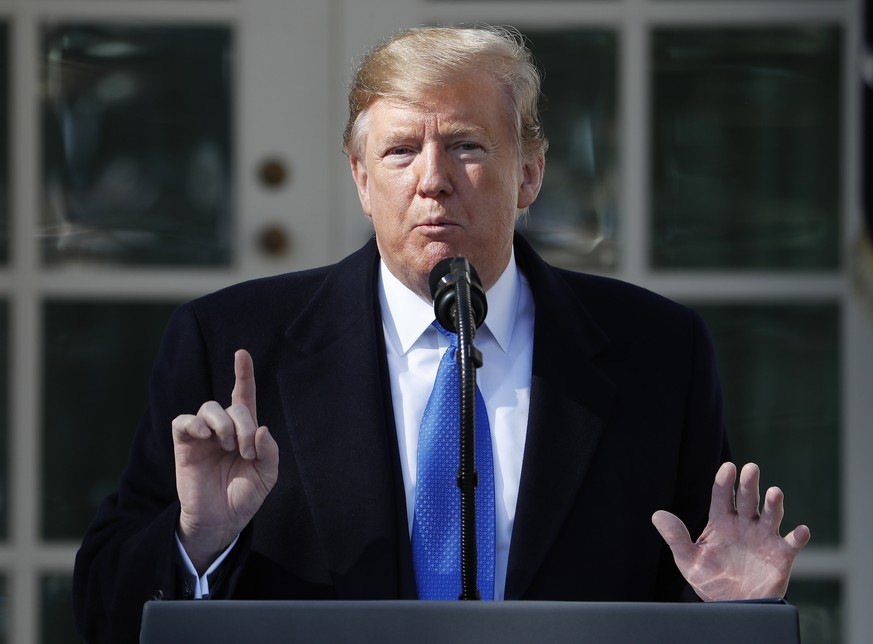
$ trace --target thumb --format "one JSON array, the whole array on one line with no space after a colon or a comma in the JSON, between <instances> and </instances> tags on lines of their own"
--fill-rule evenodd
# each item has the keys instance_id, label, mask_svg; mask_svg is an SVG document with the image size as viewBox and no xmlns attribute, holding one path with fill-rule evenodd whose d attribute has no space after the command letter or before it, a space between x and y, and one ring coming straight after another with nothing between
<instances>
[{"instance_id":1,"label":"thumb","mask_svg":"<svg viewBox=\"0 0 873 644\"><path fill-rule=\"evenodd\" d=\"M675 557L688 551L693 545L688 531L684 523L675 515L667 511L659 510L652 517L652 522L654 526L670 548Z\"/></svg>"},{"instance_id":2,"label":"thumb","mask_svg":"<svg viewBox=\"0 0 873 644\"><path fill-rule=\"evenodd\" d=\"M279 450L276 442L271 435L267 427L262 426L257 429L255 436L255 446L258 459L268 465L272 466L278 463L279 457Z\"/></svg>"}]
</instances>

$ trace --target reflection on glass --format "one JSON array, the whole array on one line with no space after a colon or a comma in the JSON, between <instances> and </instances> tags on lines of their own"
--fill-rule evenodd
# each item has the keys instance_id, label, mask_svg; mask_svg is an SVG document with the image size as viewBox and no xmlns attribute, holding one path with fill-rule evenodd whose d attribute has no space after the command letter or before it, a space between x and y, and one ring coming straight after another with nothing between
<instances>
[{"instance_id":1,"label":"reflection on glass","mask_svg":"<svg viewBox=\"0 0 873 644\"><path fill-rule=\"evenodd\" d=\"M43 481L42 534L47 539L80 540L103 498L117 487L117 480L126 461L131 439L147 399L148 378L163 329L176 303L90 302L50 301L44 305L43 377Z\"/></svg>"},{"instance_id":2,"label":"reflection on glass","mask_svg":"<svg viewBox=\"0 0 873 644\"><path fill-rule=\"evenodd\" d=\"M617 116L616 112L617 36L613 31L585 29L569 31L526 31L534 55L544 70L543 89L545 100L542 117L546 135L550 143L544 183L540 195L518 227L548 260L566 267L612 267L616 262L617 217L616 212Z\"/></svg>"},{"instance_id":3,"label":"reflection on glass","mask_svg":"<svg viewBox=\"0 0 873 644\"><path fill-rule=\"evenodd\" d=\"M843 641L842 634L842 587L838 581L826 580L802 580L793 579L788 590L789 601L798 608L802 644L839 644Z\"/></svg>"},{"instance_id":4,"label":"reflection on glass","mask_svg":"<svg viewBox=\"0 0 873 644\"><path fill-rule=\"evenodd\" d=\"M50 264L81 262L152 265L223 265L229 263L232 208L231 157L232 54L230 29L222 27L126 26L99 24L56 24L45 28L43 36L44 66L42 243L43 259Z\"/></svg>"},{"instance_id":5,"label":"reflection on glass","mask_svg":"<svg viewBox=\"0 0 873 644\"><path fill-rule=\"evenodd\" d=\"M839 545L841 519L839 470L840 432L840 369L839 310L837 304L746 305L707 305L694 307L703 315L714 336L725 398L727 421L735 462L757 462L762 468L762 488L778 484L786 494L786 509L783 529L791 529L802 522L809 525L818 546Z\"/></svg>"},{"instance_id":6,"label":"reflection on glass","mask_svg":"<svg viewBox=\"0 0 873 644\"><path fill-rule=\"evenodd\" d=\"M67 575L53 574L43 576L40 583L41 601L40 628L40 642L55 644L82 644L82 640L77 635L73 621L72 594L72 578Z\"/></svg>"},{"instance_id":7,"label":"reflection on glass","mask_svg":"<svg viewBox=\"0 0 873 644\"><path fill-rule=\"evenodd\" d=\"M841 31L835 27L817 27L656 29L653 34L652 209L652 262L656 268L771 269L830 269L838 266L840 231L840 125Z\"/></svg>"},{"instance_id":8,"label":"reflection on glass","mask_svg":"<svg viewBox=\"0 0 873 644\"><path fill-rule=\"evenodd\" d=\"M9 176L9 124L8 103L10 59L8 25L0 21L0 264L7 264L8 258Z\"/></svg>"}]
</instances>

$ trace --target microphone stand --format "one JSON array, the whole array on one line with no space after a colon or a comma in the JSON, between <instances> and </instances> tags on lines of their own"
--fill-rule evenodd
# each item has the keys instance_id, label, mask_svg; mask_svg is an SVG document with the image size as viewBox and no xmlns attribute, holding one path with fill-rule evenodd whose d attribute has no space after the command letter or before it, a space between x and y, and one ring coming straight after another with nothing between
<instances>
[{"instance_id":1,"label":"microphone stand","mask_svg":"<svg viewBox=\"0 0 873 644\"><path fill-rule=\"evenodd\" d=\"M476 530L476 488L478 484L475 455L475 429L476 369L482 366L482 354L472 344L476 329L472 307L469 283L463 279L455 279L456 305L453 310L459 337L459 347L455 357L459 365L460 383L460 454L457 484L460 489L461 568L462 588L459 600L477 600L481 598L477 583L478 561ZM459 262L468 263L464 258L458 258Z\"/></svg>"}]
</instances>

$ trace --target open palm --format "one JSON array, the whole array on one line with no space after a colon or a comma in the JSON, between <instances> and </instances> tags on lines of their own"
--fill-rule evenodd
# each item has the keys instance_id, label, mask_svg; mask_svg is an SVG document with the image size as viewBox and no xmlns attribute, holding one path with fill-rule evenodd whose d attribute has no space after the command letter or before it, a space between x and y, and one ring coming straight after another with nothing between
<instances>
[{"instance_id":1,"label":"open palm","mask_svg":"<svg viewBox=\"0 0 873 644\"><path fill-rule=\"evenodd\" d=\"M784 496L779 487L768 488L761 511L759 490L760 470L755 464L748 464L742 469L738 486L735 493L736 467L731 463L725 463L719 470L714 481L708 524L696 542L692 542L687 529L679 518L667 511L657 511L651 520L671 549L678 569L699 596L706 601L721 601L772 598L782 598L785 594L794 560L810 538L809 528L801 524L783 538L779 531L784 512L783 508Z\"/></svg>"}]
</instances>

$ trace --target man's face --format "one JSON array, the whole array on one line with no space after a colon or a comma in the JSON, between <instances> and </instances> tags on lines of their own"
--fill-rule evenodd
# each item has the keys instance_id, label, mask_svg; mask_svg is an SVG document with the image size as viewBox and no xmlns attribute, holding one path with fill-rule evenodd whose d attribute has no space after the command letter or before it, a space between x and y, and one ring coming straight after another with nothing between
<instances>
[{"instance_id":1,"label":"man's face","mask_svg":"<svg viewBox=\"0 0 873 644\"><path fill-rule=\"evenodd\" d=\"M381 256L391 272L410 288L429 300L428 276L433 266L443 258L465 256L478 271L486 290L496 281L509 260L517 210L527 208L537 196L541 183L544 163L542 157L523 164L517 147L515 129L506 106L507 99L490 80L464 81L423 93L412 102L380 98L369 108L369 125L361 158L352 157L350 163L364 212L372 219Z\"/></svg>"}]
</instances>

